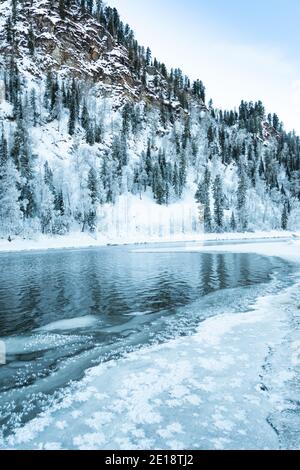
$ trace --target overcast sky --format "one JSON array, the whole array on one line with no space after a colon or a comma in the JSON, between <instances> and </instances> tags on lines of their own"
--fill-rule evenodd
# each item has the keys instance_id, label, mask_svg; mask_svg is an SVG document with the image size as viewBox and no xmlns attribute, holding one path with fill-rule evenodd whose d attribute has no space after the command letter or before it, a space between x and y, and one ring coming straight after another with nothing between
<instances>
[{"instance_id":1,"label":"overcast sky","mask_svg":"<svg viewBox=\"0 0 300 470\"><path fill-rule=\"evenodd\" d=\"M203 80L207 88L207 95L213 99L215 106L226 108L238 106L241 99L254 101L260 99L264 102L268 112L276 112L284 123L288 131L295 128L300 135L300 32L299 22L300 14L300 0L250 0L246 2L234 0L109 0L108 5L117 7L123 21L129 23L141 45L149 46L155 56L169 67L179 67L193 79L198 78Z\"/></svg>"}]
</instances>

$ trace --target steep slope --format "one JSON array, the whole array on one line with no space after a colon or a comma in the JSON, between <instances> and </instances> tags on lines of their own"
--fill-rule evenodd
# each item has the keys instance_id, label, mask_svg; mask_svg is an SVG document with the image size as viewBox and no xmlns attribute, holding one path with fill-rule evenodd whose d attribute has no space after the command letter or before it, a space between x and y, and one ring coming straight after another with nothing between
<instances>
[{"instance_id":1,"label":"steep slope","mask_svg":"<svg viewBox=\"0 0 300 470\"><path fill-rule=\"evenodd\" d=\"M203 222L207 231L297 228L299 209L300 142L298 136L286 133L276 114L267 116L262 103L242 103L238 111L222 111L205 104L205 88L201 81L192 82L178 69L169 71L151 55L151 51L140 46L129 27L123 24L116 10L106 6L101 2L70 0L6 0L0 4L0 118L2 122L0 153L0 215L2 235L64 234L78 230L117 236L136 234L136 239L193 234L202 230Z\"/></svg>"},{"instance_id":2,"label":"steep slope","mask_svg":"<svg viewBox=\"0 0 300 470\"><path fill-rule=\"evenodd\" d=\"M2 3L0 11L2 25L0 50L2 65L8 65L13 55L19 70L26 75L41 78L49 71L54 72L61 78L74 77L85 80L91 84L97 83L100 93L115 97L127 95L129 99L138 101L145 97L151 100L158 100L163 95L167 96L167 82L156 66L151 66L149 60L144 65L144 71L147 75L146 82L142 83L142 79L136 71L135 61L145 54L136 43L132 32L128 26L124 27L123 39L121 43L119 32L109 32L108 25L102 10L102 1L97 2L94 9L94 16L88 12L88 7L82 8L82 2L73 0L63 2L44 0L22 0L16 1L16 14L10 13L14 2L8 0ZM119 28L121 23L116 10L109 10L114 24L111 29ZM159 97L153 83L154 76L159 83ZM62 14L60 10L61 2L65 5ZM104 22L106 29L101 22L101 17Z\"/></svg>"},{"instance_id":3,"label":"steep slope","mask_svg":"<svg viewBox=\"0 0 300 470\"><path fill-rule=\"evenodd\" d=\"M133 96L138 93L138 84L130 74L128 55L125 48L117 44L113 37L91 16L81 12L79 7L73 6L67 11L62 19L55 4L51 8L51 2L44 0L31 2L23 0L21 9L17 9L17 16L14 25L9 26L11 30L10 34L14 39L7 40L7 34L3 31L1 37L1 52L3 60L6 65L13 53L19 70L23 73L40 79L49 71L55 72L62 77L76 77L100 84L102 90L108 93L126 91ZM2 14L9 11L8 6L9 2L5 2L2 6Z\"/></svg>"}]
</instances>

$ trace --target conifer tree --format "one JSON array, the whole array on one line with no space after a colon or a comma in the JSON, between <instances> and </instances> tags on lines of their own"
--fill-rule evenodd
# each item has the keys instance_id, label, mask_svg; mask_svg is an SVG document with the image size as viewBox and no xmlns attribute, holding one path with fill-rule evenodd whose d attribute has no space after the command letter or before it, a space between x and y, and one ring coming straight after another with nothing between
<instances>
[{"instance_id":1,"label":"conifer tree","mask_svg":"<svg viewBox=\"0 0 300 470\"><path fill-rule=\"evenodd\" d=\"M32 125L35 127L36 127L39 121L39 114L37 110L37 100L36 91L34 88L31 90L30 97L31 116Z\"/></svg>"},{"instance_id":2,"label":"conifer tree","mask_svg":"<svg viewBox=\"0 0 300 470\"><path fill-rule=\"evenodd\" d=\"M17 185L19 185L20 179L19 175L12 161L8 160L5 164L0 166L0 231L4 235L10 236L19 234L21 229L22 216L19 199L20 195Z\"/></svg>"},{"instance_id":3,"label":"conifer tree","mask_svg":"<svg viewBox=\"0 0 300 470\"><path fill-rule=\"evenodd\" d=\"M49 234L53 232L54 210L54 196L48 185L44 184L42 187L40 206L39 210L39 214L41 225L41 230L43 234Z\"/></svg>"},{"instance_id":4,"label":"conifer tree","mask_svg":"<svg viewBox=\"0 0 300 470\"><path fill-rule=\"evenodd\" d=\"M87 3L86 4L88 13L91 14L93 13L93 8L94 0L87 0Z\"/></svg>"},{"instance_id":5,"label":"conifer tree","mask_svg":"<svg viewBox=\"0 0 300 470\"><path fill-rule=\"evenodd\" d=\"M234 232L235 232L237 228L237 226L234 212L232 210L232 213L230 223L230 227L233 233Z\"/></svg>"},{"instance_id":6,"label":"conifer tree","mask_svg":"<svg viewBox=\"0 0 300 470\"><path fill-rule=\"evenodd\" d=\"M212 220L210 204L210 196L211 178L211 174L207 166L205 169L204 176L203 180L200 181L195 197L198 204L202 204L204 208L204 227L206 232L212 232Z\"/></svg>"},{"instance_id":7,"label":"conifer tree","mask_svg":"<svg viewBox=\"0 0 300 470\"><path fill-rule=\"evenodd\" d=\"M204 207L204 224L205 232L209 233L212 232L212 221L210 205L209 201L208 200Z\"/></svg>"},{"instance_id":8,"label":"conifer tree","mask_svg":"<svg viewBox=\"0 0 300 470\"><path fill-rule=\"evenodd\" d=\"M62 20L66 19L65 18L65 0L59 0L59 14Z\"/></svg>"},{"instance_id":9,"label":"conifer tree","mask_svg":"<svg viewBox=\"0 0 300 470\"><path fill-rule=\"evenodd\" d=\"M76 116L76 108L75 97L72 95L70 107L69 121L68 126L68 131L71 136L73 136L75 132Z\"/></svg>"},{"instance_id":10,"label":"conifer tree","mask_svg":"<svg viewBox=\"0 0 300 470\"><path fill-rule=\"evenodd\" d=\"M222 182L220 175L218 175L215 179L213 188L214 198L214 218L215 224L217 231L221 231L223 227L224 209L223 203L224 201Z\"/></svg>"},{"instance_id":11,"label":"conifer tree","mask_svg":"<svg viewBox=\"0 0 300 470\"><path fill-rule=\"evenodd\" d=\"M91 200L92 204L94 205L98 202L99 198L98 189L98 183L97 174L94 168L92 168L89 170L88 177L88 187L89 193Z\"/></svg>"},{"instance_id":12,"label":"conifer tree","mask_svg":"<svg viewBox=\"0 0 300 470\"><path fill-rule=\"evenodd\" d=\"M65 213L65 207L63 193L61 189L56 195L55 198L54 202L55 206L55 210L58 211L59 215L63 216Z\"/></svg>"},{"instance_id":13,"label":"conifer tree","mask_svg":"<svg viewBox=\"0 0 300 470\"><path fill-rule=\"evenodd\" d=\"M2 168L6 165L8 157L8 153L7 142L4 131L4 128L2 124L2 129L0 141L0 168Z\"/></svg>"},{"instance_id":14,"label":"conifer tree","mask_svg":"<svg viewBox=\"0 0 300 470\"><path fill-rule=\"evenodd\" d=\"M12 22L15 24L17 16L17 0L12 0Z\"/></svg>"},{"instance_id":15,"label":"conifer tree","mask_svg":"<svg viewBox=\"0 0 300 470\"><path fill-rule=\"evenodd\" d=\"M152 176L152 162L151 147L150 140L148 140L147 147L146 155L145 168L146 173L148 177L148 182L149 186L151 184Z\"/></svg>"},{"instance_id":16,"label":"conifer tree","mask_svg":"<svg viewBox=\"0 0 300 470\"><path fill-rule=\"evenodd\" d=\"M281 223L281 227L283 230L287 230L288 226L289 213L288 212L287 204L284 204L284 207L282 212Z\"/></svg>"},{"instance_id":17,"label":"conifer tree","mask_svg":"<svg viewBox=\"0 0 300 470\"><path fill-rule=\"evenodd\" d=\"M32 56L34 56L35 48L35 39L33 30L32 25L31 25L29 29L28 36L28 48L31 55Z\"/></svg>"},{"instance_id":18,"label":"conifer tree","mask_svg":"<svg viewBox=\"0 0 300 470\"><path fill-rule=\"evenodd\" d=\"M245 172L245 171L242 167L239 179L237 194L237 206L239 217L239 228L243 231L247 229L248 222L247 219L247 215L245 209L246 208L247 194L248 187L247 178Z\"/></svg>"},{"instance_id":19,"label":"conifer tree","mask_svg":"<svg viewBox=\"0 0 300 470\"><path fill-rule=\"evenodd\" d=\"M13 40L13 31L12 20L10 16L7 19L5 26L6 38L7 42L10 44L12 44Z\"/></svg>"},{"instance_id":20,"label":"conifer tree","mask_svg":"<svg viewBox=\"0 0 300 470\"><path fill-rule=\"evenodd\" d=\"M173 172L173 178L172 182L174 191L176 198L179 198L180 196L180 185L179 172L177 162L175 162Z\"/></svg>"}]
</instances>

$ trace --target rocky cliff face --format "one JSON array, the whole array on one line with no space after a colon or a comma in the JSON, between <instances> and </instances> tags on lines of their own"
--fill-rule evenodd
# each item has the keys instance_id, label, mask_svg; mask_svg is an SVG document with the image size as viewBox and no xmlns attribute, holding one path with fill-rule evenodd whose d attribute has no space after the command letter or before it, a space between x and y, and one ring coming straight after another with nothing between
<instances>
[{"instance_id":1,"label":"rocky cliff face","mask_svg":"<svg viewBox=\"0 0 300 470\"><path fill-rule=\"evenodd\" d=\"M6 30L2 30L0 52L5 61L13 54L18 64L19 70L35 77L42 77L44 73L56 71L60 76L75 76L83 79L101 84L103 91L117 91L118 87L125 89L131 94L137 94L138 84L133 78L129 68L128 54L124 47L119 46L107 31L94 19L89 15L80 12L80 8L76 4L66 12L63 20L60 16L58 10L58 3L54 2L51 8L51 2L44 0L25 0L17 4L17 17L15 25L11 26L11 33L14 38L14 45L8 43ZM10 2L6 1L2 6L1 15L7 17ZM30 46L34 48L34 58L31 54Z\"/></svg>"},{"instance_id":2,"label":"rocky cliff face","mask_svg":"<svg viewBox=\"0 0 300 470\"><path fill-rule=\"evenodd\" d=\"M22 0L16 1L16 12L14 22L11 21L12 15L12 0L5 0L0 7L0 60L7 66L13 55L19 70L26 75L30 75L35 78L42 78L48 71L55 72L60 78L75 77L97 85L100 93L104 95L113 96L117 103L122 104L128 98L135 101L143 99L158 103L161 98L166 98L168 85L163 76L157 68L149 64L144 67L144 82L134 71L134 57L130 56L130 51L102 25L98 19L80 7L80 3L75 0L70 0L62 18L59 9L60 1L50 0Z\"/></svg>"}]
</instances>

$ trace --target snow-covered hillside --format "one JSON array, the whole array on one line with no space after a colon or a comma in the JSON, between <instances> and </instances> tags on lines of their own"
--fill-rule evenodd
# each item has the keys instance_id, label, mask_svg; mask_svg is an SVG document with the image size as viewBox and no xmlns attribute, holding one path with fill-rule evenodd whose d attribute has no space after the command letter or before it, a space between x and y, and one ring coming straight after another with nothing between
<instances>
[{"instance_id":1,"label":"snow-covered hillside","mask_svg":"<svg viewBox=\"0 0 300 470\"><path fill-rule=\"evenodd\" d=\"M192 82L178 69L170 71L136 41L130 28L122 23L116 10L108 7L100 1L54 0L6 0L0 4L0 177L0 232L3 237L31 237L37 234L60 235L82 231L105 236L129 236L133 239L184 236L208 231L227 231L299 229L300 211L300 144L298 136L286 133L276 114L268 116L262 103L242 103L238 111L222 111L214 108L212 102L206 104L205 89L201 81Z\"/></svg>"}]
</instances>

